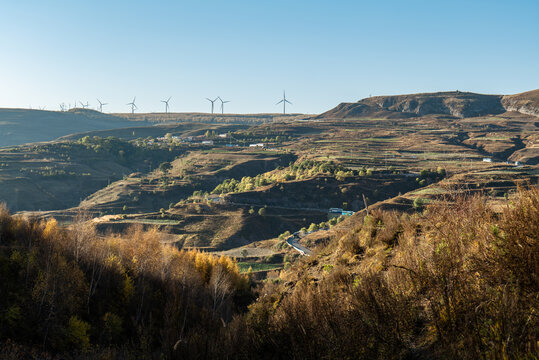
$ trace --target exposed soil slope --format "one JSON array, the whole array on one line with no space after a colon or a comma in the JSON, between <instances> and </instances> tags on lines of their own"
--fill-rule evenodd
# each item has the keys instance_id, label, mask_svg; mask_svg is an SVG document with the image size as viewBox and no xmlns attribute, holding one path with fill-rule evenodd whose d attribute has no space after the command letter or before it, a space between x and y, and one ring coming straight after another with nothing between
<instances>
[{"instance_id":1,"label":"exposed soil slope","mask_svg":"<svg viewBox=\"0 0 539 360\"><path fill-rule=\"evenodd\" d=\"M516 111L524 114L531 115L539 117L539 89L535 90L513 95L507 95L502 98L501 102L507 111Z\"/></svg>"},{"instance_id":2,"label":"exposed soil slope","mask_svg":"<svg viewBox=\"0 0 539 360\"><path fill-rule=\"evenodd\" d=\"M539 89L519 94L506 96L498 95L488 95L457 91L389 96L377 96L363 99L355 103L342 103L333 109L320 115L319 118L342 118L365 117L396 118L404 118L431 115L444 115L462 118L501 114L507 111L516 111L528 115L539 116Z\"/></svg>"}]
</instances>

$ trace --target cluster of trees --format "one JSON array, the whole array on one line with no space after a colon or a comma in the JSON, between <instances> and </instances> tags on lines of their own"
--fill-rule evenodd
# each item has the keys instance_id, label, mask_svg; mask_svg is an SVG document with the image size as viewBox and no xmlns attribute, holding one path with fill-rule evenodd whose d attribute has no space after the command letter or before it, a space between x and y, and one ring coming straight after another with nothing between
<instances>
[{"instance_id":1,"label":"cluster of trees","mask_svg":"<svg viewBox=\"0 0 539 360\"><path fill-rule=\"evenodd\" d=\"M299 230L304 233L317 231L321 229L327 229L332 227L336 225L344 220L344 216L337 216L339 217L334 217L329 220L328 221L319 223L320 224L312 223L308 226L310 227L304 227Z\"/></svg>"},{"instance_id":2,"label":"cluster of trees","mask_svg":"<svg viewBox=\"0 0 539 360\"><path fill-rule=\"evenodd\" d=\"M141 147L136 145L136 141L130 142L112 136L108 137L86 136L75 142L66 143L52 146L59 146L68 147L72 153L91 151L105 158L113 159L118 162L126 165L139 164L142 159L149 164L157 164L173 160L179 154L183 153L184 149L182 148Z\"/></svg>"},{"instance_id":3,"label":"cluster of trees","mask_svg":"<svg viewBox=\"0 0 539 360\"><path fill-rule=\"evenodd\" d=\"M205 337L216 337L221 328L250 300L249 279L240 274L236 263L231 258L211 256L197 251L180 251L173 247L161 245L158 231L144 231L140 228L133 228L123 236L98 237L91 225L78 221L70 231L59 228L55 221L38 222L10 216L5 208L0 208L0 322L0 358L17 358L21 356L19 348L7 345L17 343L27 349L35 348L73 356L108 353L111 358L130 356L136 358L149 357L157 351L167 357L183 354L189 356L209 351Z\"/></svg>"},{"instance_id":4,"label":"cluster of trees","mask_svg":"<svg viewBox=\"0 0 539 360\"><path fill-rule=\"evenodd\" d=\"M242 131L238 131L231 134L234 139L239 143L244 144L256 142L271 143L275 143L280 144L283 142L292 140L294 137L290 135L285 134L285 132L280 132L268 131L262 132Z\"/></svg>"},{"instance_id":5,"label":"cluster of trees","mask_svg":"<svg viewBox=\"0 0 539 360\"><path fill-rule=\"evenodd\" d=\"M328 221L319 223L320 224L312 223L308 226L310 227L301 227L300 232L306 233L321 230L319 229L331 228L344 220L344 216L337 216L339 217L334 217L329 220ZM279 240L284 240L292 234L288 230L278 236Z\"/></svg>"},{"instance_id":6,"label":"cluster of trees","mask_svg":"<svg viewBox=\"0 0 539 360\"><path fill-rule=\"evenodd\" d=\"M415 180L420 184L418 185L424 186L441 180L441 179L445 178L446 174L445 168L439 167L435 170L431 169L422 169L420 172L419 177Z\"/></svg>"},{"instance_id":7,"label":"cluster of trees","mask_svg":"<svg viewBox=\"0 0 539 360\"><path fill-rule=\"evenodd\" d=\"M71 171L67 171L56 166L44 166L37 168L28 168L24 167L20 169L20 172L32 175L44 177L57 178L61 178L81 176L75 172ZM80 174L83 176L87 176L90 174Z\"/></svg>"},{"instance_id":8,"label":"cluster of trees","mask_svg":"<svg viewBox=\"0 0 539 360\"><path fill-rule=\"evenodd\" d=\"M284 173L277 174L277 177L281 176L280 180L304 179L319 174L325 174L330 176L334 176L337 180L341 181L348 177L358 176L372 175L372 170L368 170L356 172L353 170L332 161L320 161L309 159L298 161L296 163L290 164L289 168L285 169Z\"/></svg>"},{"instance_id":9,"label":"cluster of trees","mask_svg":"<svg viewBox=\"0 0 539 360\"><path fill-rule=\"evenodd\" d=\"M241 192L248 191L252 190L259 187L271 184L273 182L271 178L266 177L265 174L258 174L257 176L253 177L248 176L244 177L239 181L235 179L225 179L221 184L217 185L211 193L214 194L220 194Z\"/></svg>"},{"instance_id":10,"label":"cluster of trees","mask_svg":"<svg viewBox=\"0 0 539 360\"><path fill-rule=\"evenodd\" d=\"M347 177L355 176L354 171L346 168L340 164L336 164L330 161L323 162L312 160L304 160L296 163L291 163L289 167L285 168L281 168L267 173L259 174L254 177L244 177L240 180L232 179L225 179L221 184L217 185L211 193L216 194L234 193L248 191L274 183L302 179L320 174L325 174L334 176L339 180L343 180Z\"/></svg>"}]
</instances>

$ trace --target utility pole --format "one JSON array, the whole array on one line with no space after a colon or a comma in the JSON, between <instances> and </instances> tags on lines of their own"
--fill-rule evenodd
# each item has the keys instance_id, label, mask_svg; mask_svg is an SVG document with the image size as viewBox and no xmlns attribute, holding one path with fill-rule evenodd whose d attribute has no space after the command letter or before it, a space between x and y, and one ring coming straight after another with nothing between
<instances>
[{"instance_id":1,"label":"utility pole","mask_svg":"<svg viewBox=\"0 0 539 360\"><path fill-rule=\"evenodd\" d=\"M363 199L364 203L367 216L369 215L368 206L366 198L364 194L362 194Z\"/></svg>"}]
</instances>

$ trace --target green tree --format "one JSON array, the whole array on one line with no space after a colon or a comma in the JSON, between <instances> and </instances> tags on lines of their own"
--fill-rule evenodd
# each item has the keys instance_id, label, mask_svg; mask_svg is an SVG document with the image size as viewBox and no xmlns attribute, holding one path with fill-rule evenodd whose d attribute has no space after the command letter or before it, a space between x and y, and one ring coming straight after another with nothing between
<instances>
[{"instance_id":1,"label":"green tree","mask_svg":"<svg viewBox=\"0 0 539 360\"><path fill-rule=\"evenodd\" d=\"M279 239L282 240L289 237L291 235L290 231L286 230L288 231L286 231L283 233L279 235Z\"/></svg>"},{"instance_id":2,"label":"green tree","mask_svg":"<svg viewBox=\"0 0 539 360\"><path fill-rule=\"evenodd\" d=\"M423 199L419 198L416 198L413 203L413 207L418 210L422 209L424 203Z\"/></svg>"},{"instance_id":3,"label":"green tree","mask_svg":"<svg viewBox=\"0 0 539 360\"><path fill-rule=\"evenodd\" d=\"M122 321L121 317L111 312L107 312L103 317L103 325L104 329L103 334L104 337L108 343L113 343L118 341L122 333Z\"/></svg>"},{"instance_id":4,"label":"green tree","mask_svg":"<svg viewBox=\"0 0 539 360\"><path fill-rule=\"evenodd\" d=\"M90 338L88 333L90 329L90 325L87 323L81 320L76 316L71 316L68 326L67 331L67 338L69 343L75 347L79 349L86 350L90 347Z\"/></svg>"},{"instance_id":5,"label":"green tree","mask_svg":"<svg viewBox=\"0 0 539 360\"><path fill-rule=\"evenodd\" d=\"M162 162L159 166L159 170L163 173L165 174L166 173L172 168L172 164L171 166L170 162Z\"/></svg>"}]
</instances>

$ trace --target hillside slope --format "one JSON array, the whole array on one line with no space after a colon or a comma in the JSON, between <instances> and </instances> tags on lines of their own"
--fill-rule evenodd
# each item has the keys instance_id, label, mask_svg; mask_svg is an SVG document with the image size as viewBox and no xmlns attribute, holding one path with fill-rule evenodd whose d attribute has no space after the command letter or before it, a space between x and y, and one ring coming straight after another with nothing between
<instances>
[{"instance_id":1,"label":"hillside slope","mask_svg":"<svg viewBox=\"0 0 539 360\"><path fill-rule=\"evenodd\" d=\"M457 91L449 92L426 93L390 96L377 96L363 99L355 103L341 103L336 107L320 115L319 118L342 118L365 117L396 118L404 118L431 115L444 115L462 118L501 114L507 111L517 111L528 115L539 116L539 89L528 92L509 96L495 95L488 95Z\"/></svg>"},{"instance_id":2,"label":"hillside slope","mask_svg":"<svg viewBox=\"0 0 539 360\"><path fill-rule=\"evenodd\" d=\"M168 112L170 113L116 113L112 115L136 122L146 121L152 123L182 123L187 122L206 123L213 124L217 123L228 124L249 124L253 125L281 121L303 119L306 115L294 113L290 114L271 113L249 114L227 114L195 113L186 112L182 113Z\"/></svg>"},{"instance_id":3,"label":"hillside slope","mask_svg":"<svg viewBox=\"0 0 539 360\"><path fill-rule=\"evenodd\" d=\"M161 136L160 129L151 130L151 125L162 124L194 123L203 124L233 124L254 125L279 121L303 119L304 115L298 114L217 114L195 113L166 113L106 114L94 110L77 108L66 112L22 109L0 109L0 147L19 145L27 143L50 141L73 134L77 135L87 132L98 132L94 135L103 136L109 130L124 129L124 132L133 133L133 127L143 127L140 133L157 133ZM117 136L112 131L111 136ZM201 127L197 125L189 125L195 127Z\"/></svg>"},{"instance_id":4,"label":"hillside slope","mask_svg":"<svg viewBox=\"0 0 539 360\"><path fill-rule=\"evenodd\" d=\"M33 142L51 141L59 137L74 133L96 130L111 129L133 126L133 122L126 119L111 115L101 113L93 110L81 109L76 109L66 112L20 109L0 109L0 147L10 146Z\"/></svg>"},{"instance_id":5,"label":"hillside slope","mask_svg":"<svg viewBox=\"0 0 539 360\"><path fill-rule=\"evenodd\" d=\"M539 89L535 90L513 95L507 95L502 98L501 102L507 111L516 111L525 114L539 117Z\"/></svg>"},{"instance_id":6,"label":"hillside slope","mask_svg":"<svg viewBox=\"0 0 539 360\"><path fill-rule=\"evenodd\" d=\"M534 187L517 195L498 213L485 205L485 197L454 198L450 201L430 205L427 211L410 215L397 212L372 211L368 217L355 216L337 226L333 237L311 255L302 258L279 274L279 282L267 282L241 324L229 326L234 352L245 352L245 358L253 358L259 353L272 349L275 358L338 359L458 359L533 358L537 352L538 320L536 316L539 266L535 260L539 254L539 191Z\"/></svg>"}]
</instances>

